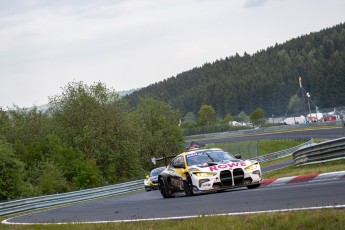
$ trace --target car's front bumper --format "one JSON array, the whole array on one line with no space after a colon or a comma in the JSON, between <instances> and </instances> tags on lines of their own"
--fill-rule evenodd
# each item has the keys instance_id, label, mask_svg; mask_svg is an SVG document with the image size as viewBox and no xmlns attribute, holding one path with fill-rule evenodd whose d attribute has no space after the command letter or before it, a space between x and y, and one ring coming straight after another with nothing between
<instances>
[{"instance_id":1,"label":"car's front bumper","mask_svg":"<svg viewBox=\"0 0 345 230\"><path fill-rule=\"evenodd\" d=\"M157 190L159 189L159 185L157 181L157 183L155 183L151 181L147 182L146 180L144 183L145 189L146 191Z\"/></svg>"},{"instance_id":2,"label":"car's front bumper","mask_svg":"<svg viewBox=\"0 0 345 230\"><path fill-rule=\"evenodd\" d=\"M193 191L196 193L208 192L228 189L233 188L248 186L262 183L262 177L261 170L246 171L241 169L234 170L226 170L218 171L216 175L212 176L202 177L192 173L191 177L193 185Z\"/></svg>"}]
</instances>

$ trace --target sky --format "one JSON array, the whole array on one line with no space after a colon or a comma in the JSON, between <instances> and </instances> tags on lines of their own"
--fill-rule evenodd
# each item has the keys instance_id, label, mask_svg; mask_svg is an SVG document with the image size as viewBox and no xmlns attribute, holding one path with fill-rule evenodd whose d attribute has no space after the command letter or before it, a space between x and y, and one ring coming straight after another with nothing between
<instances>
[{"instance_id":1,"label":"sky","mask_svg":"<svg viewBox=\"0 0 345 230\"><path fill-rule=\"evenodd\" d=\"M4 109L15 106L24 107L38 106L48 103L50 97L61 94L68 83L81 81L89 86L100 81L109 88L121 91L144 87L208 63L238 54L242 55L246 52L250 54L304 35L345 22L345 0L339 0L130 0L11 0L1 0L0 5L0 106Z\"/></svg>"}]
</instances>

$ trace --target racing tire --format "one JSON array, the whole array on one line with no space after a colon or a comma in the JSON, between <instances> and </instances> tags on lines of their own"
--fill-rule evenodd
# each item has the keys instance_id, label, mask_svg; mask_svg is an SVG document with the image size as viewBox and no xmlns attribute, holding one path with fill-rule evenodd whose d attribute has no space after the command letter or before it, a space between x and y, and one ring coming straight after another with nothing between
<instances>
[{"instance_id":1,"label":"racing tire","mask_svg":"<svg viewBox=\"0 0 345 230\"><path fill-rule=\"evenodd\" d=\"M247 185L246 187L249 189L253 189L257 188L262 184L255 184L253 185Z\"/></svg>"},{"instance_id":2,"label":"racing tire","mask_svg":"<svg viewBox=\"0 0 345 230\"><path fill-rule=\"evenodd\" d=\"M169 189L166 184L166 183L162 177L160 177L159 180L159 189L163 198L168 198L173 197L170 195L171 193Z\"/></svg>"},{"instance_id":3,"label":"racing tire","mask_svg":"<svg viewBox=\"0 0 345 230\"><path fill-rule=\"evenodd\" d=\"M185 195L188 196L193 196L194 194L193 189L193 185L190 175L187 175L186 180L184 183L185 191Z\"/></svg>"}]
</instances>

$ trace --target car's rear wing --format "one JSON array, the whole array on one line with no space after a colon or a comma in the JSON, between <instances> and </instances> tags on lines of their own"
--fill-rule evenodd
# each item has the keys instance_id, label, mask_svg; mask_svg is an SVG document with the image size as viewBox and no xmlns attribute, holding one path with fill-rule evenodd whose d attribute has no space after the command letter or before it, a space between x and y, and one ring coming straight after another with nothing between
<instances>
[{"instance_id":1,"label":"car's rear wing","mask_svg":"<svg viewBox=\"0 0 345 230\"><path fill-rule=\"evenodd\" d=\"M152 162L155 166L157 162L158 161L162 161L163 159L166 167L168 164L167 160L172 158L176 157L176 155L172 156L168 156L164 155L162 157L152 158L151 159Z\"/></svg>"}]
</instances>

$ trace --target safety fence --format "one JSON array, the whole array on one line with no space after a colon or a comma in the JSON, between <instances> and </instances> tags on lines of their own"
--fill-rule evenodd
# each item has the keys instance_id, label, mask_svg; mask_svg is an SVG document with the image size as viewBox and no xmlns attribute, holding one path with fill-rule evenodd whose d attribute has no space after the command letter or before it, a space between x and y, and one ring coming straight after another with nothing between
<instances>
[{"instance_id":1,"label":"safety fence","mask_svg":"<svg viewBox=\"0 0 345 230\"><path fill-rule=\"evenodd\" d=\"M294 163L295 166L299 166L303 165L312 164L328 161L338 160L341 159L345 159L345 138L338 138L340 139L336 139L324 142L311 146L300 149L293 153L293 157Z\"/></svg>"},{"instance_id":2,"label":"safety fence","mask_svg":"<svg viewBox=\"0 0 345 230\"><path fill-rule=\"evenodd\" d=\"M0 203L0 216L21 212L54 206L67 204L77 202L94 199L111 196L117 195L140 190L144 188L144 183L142 179L134 181L91 189L88 189L72 192L43 196L23 199L11 201Z\"/></svg>"}]
</instances>

